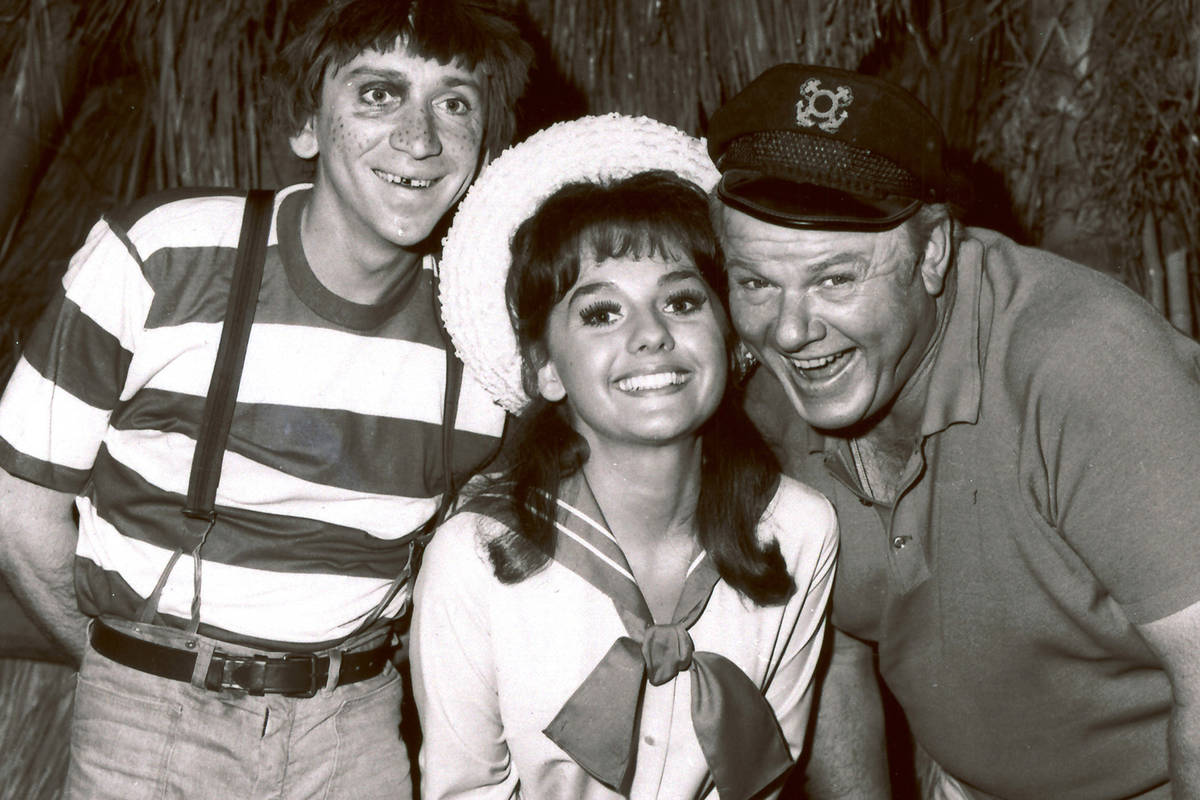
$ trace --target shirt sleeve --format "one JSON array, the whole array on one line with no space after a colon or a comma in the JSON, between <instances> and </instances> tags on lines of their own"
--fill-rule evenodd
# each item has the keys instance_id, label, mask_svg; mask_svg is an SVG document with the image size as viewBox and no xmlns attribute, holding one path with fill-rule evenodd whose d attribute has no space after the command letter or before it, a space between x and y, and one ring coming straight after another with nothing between
<instances>
[{"instance_id":1,"label":"shirt sleeve","mask_svg":"<svg viewBox=\"0 0 1200 800\"><path fill-rule=\"evenodd\" d=\"M831 504L815 491L787 481L800 490L795 493L802 502L782 503L774 515L780 525L790 525L797 529L788 536L801 539L798 555L789 565L797 591L789 601L783 618L788 624L782 632L783 648L781 661L765 692L766 698L773 708L793 757L798 758L801 753L812 705L814 676L826 630L827 608L834 578L838 538L837 519Z\"/></svg>"},{"instance_id":2,"label":"shirt sleeve","mask_svg":"<svg viewBox=\"0 0 1200 800\"><path fill-rule=\"evenodd\" d=\"M0 466L15 476L58 491L79 492L85 485L112 413L121 397L138 333L142 330L153 294L128 243L103 220L94 226L81 249L75 253L59 288L31 335L0 400Z\"/></svg>"},{"instance_id":3,"label":"shirt sleeve","mask_svg":"<svg viewBox=\"0 0 1200 800\"><path fill-rule=\"evenodd\" d=\"M419 711L423 738L420 757L422 796L429 799L446 798L498 799L519 797L519 781L508 750L499 709L487 603L488 589L497 583L476 546L476 528L483 518L467 512L452 517L438 532L425 555L415 588L411 662L415 700Z\"/></svg>"},{"instance_id":4,"label":"shirt sleeve","mask_svg":"<svg viewBox=\"0 0 1200 800\"><path fill-rule=\"evenodd\" d=\"M1048 350L1028 379L1021 448L1021 472L1039 513L1084 561L1135 624L1156 620L1200 600L1200 345L1175 331L1148 306L1130 300L1105 307L1099 324L1085 320L1066 320L1039 346Z\"/></svg>"}]
</instances>

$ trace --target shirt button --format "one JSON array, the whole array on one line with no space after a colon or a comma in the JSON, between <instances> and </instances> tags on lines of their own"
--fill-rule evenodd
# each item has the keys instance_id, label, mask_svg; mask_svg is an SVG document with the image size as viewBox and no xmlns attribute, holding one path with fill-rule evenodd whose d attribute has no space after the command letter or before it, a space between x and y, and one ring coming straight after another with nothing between
<instances>
[{"instance_id":1,"label":"shirt button","mask_svg":"<svg viewBox=\"0 0 1200 800\"><path fill-rule=\"evenodd\" d=\"M644 736L644 741L648 746L652 746L656 745L656 739L651 735Z\"/></svg>"},{"instance_id":2,"label":"shirt button","mask_svg":"<svg viewBox=\"0 0 1200 800\"><path fill-rule=\"evenodd\" d=\"M909 543L911 537L907 536L897 536L892 539L891 543L894 549L901 550Z\"/></svg>"}]
</instances>

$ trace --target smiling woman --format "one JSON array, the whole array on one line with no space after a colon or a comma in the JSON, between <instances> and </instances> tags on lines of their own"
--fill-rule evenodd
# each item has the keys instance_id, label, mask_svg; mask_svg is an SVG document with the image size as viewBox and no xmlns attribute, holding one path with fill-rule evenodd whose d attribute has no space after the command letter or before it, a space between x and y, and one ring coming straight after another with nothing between
<instances>
[{"instance_id":1,"label":"smiling woman","mask_svg":"<svg viewBox=\"0 0 1200 800\"><path fill-rule=\"evenodd\" d=\"M609 451L625 444L664 443L693 434L715 409L721 395L726 369L725 328L723 313L713 309L714 296L690 260L625 257L601 259L590 253L580 260L578 277L570 293L555 305L548 325L543 362L537 372L539 395L555 403L568 397L572 425L588 442L590 454L608 457Z\"/></svg>"},{"instance_id":2,"label":"smiling woman","mask_svg":"<svg viewBox=\"0 0 1200 800\"><path fill-rule=\"evenodd\" d=\"M424 795L440 797L493 789L501 796L572 797L694 798L718 791L723 799L776 794L802 744L836 548L836 523L830 504L813 490L779 475L777 464L741 410L740 393L729 377L733 336L721 301L723 270L702 187L709 173L691 168L699 142L650 121L607 116L558 125L506 153L479 179L482 196L514 166L527 179L511 191L536 201L511 238L510 255L478 266L456 261L455 237L487 237L495 217L475 217L469 195L448 240L443 289L449 329L467 363L489 358L503 364L510 341L519 363L489 389L505 405L521 408L509 469L490 482L433 538L417 583L413 635L414 690L423 721ZM479 288L462 280L468 266L488 284L506 272L507 313L462 316L449 312ZM558 174L528 180L549 157ZM589 136L599 133L612 150L592 149ZM621 145L641 140L630 160Z\"/></svg>"}]
</instances>

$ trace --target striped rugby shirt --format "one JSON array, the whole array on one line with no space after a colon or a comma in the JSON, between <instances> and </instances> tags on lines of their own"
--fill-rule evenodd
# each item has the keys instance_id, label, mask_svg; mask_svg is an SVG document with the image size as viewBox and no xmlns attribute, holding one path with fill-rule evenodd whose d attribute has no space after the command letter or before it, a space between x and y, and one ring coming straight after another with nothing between
<instances>
[{"instance_id":1,"label":"striped rugby shirt","mask_svg":"<svg viewBox=\"0 0 1200 800\"><path fill-rule=\"evenodd\" d=\"M441 433L446 357L437 322L432 281L433 257L374 306L348 302L325 289L311 272L300 246L299 221L307 184L279 191L260 293L216 500L219 517L202 550L201 632L222 639L278 648L308 649L344 637L380 602L408 554L396 541L420 526L435 511L443 486ZM71 261L60 291L36 328L0 402L0 466L24 480L78 495L79 527L75 582L82 612L134 618L177 546L185 549L164 587L155 621L178 625L190 618L194 574L182 514L197 433L224 316L244 205L244 193L188 190L155 196L98 222ZM454 471L461 479L480 467L497 448L505 417L467 372L463 378L454 434ZM386 615L399 613L407 597L406 589L389 605Z\"/></svg>"}]
</instances>

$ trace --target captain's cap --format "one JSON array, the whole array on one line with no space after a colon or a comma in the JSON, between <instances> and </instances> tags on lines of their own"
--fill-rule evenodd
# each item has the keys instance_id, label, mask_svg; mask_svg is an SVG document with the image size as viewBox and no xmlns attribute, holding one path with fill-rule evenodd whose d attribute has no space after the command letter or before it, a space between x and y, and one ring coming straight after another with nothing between
<instances>
[{"instance_id":1,"label":"captain's cap","mask_svg":"<svg viewBox=\"0 0 1200 800\"><path fill-rule=\"evenodd\" d=\"M716 193L725 204L770 223L794 228L877 231L891 229L913 215L922 204L945 201L948 181L944 164L944 139L939 123L915 97L896 85L877 78L835 68L788 63L769 68L714 113L708 129L708 151L722 174Z\"/></svg>"}]
</instances>

